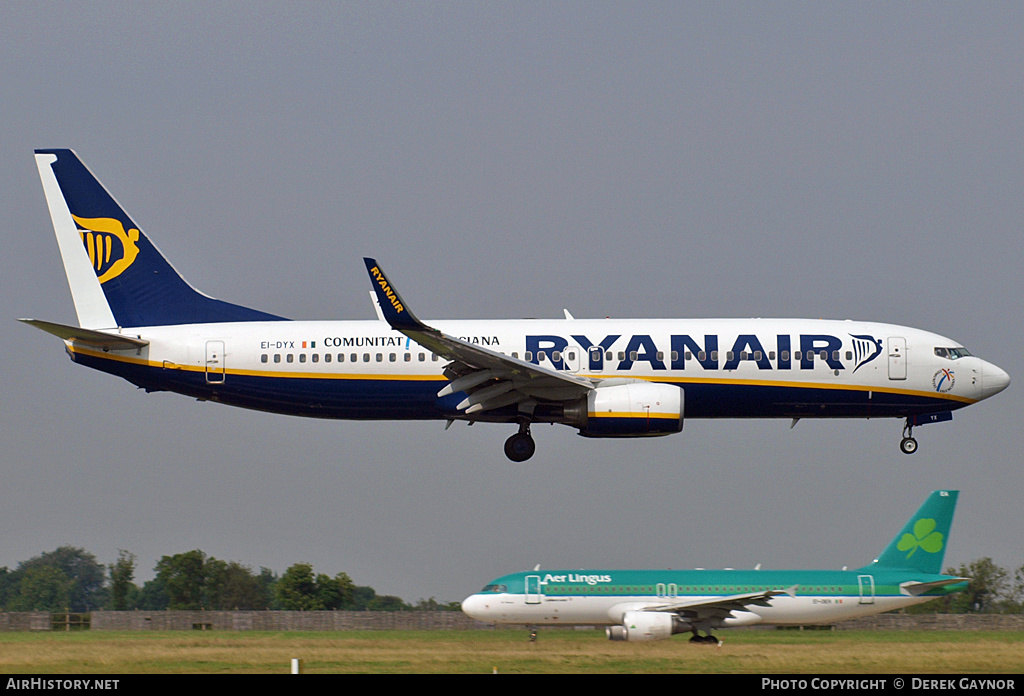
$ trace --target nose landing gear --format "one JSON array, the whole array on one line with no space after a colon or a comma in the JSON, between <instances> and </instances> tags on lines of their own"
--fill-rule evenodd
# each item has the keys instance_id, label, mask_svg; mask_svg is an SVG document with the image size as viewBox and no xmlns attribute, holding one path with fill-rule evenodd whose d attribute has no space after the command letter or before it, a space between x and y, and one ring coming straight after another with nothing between
<instances>
[{"instance_id":1,"label":"nose landing gear","mask_svg":"<svg viewBox=\"0 0 1024 696\"><path fill-rule=\"evenodd\" d=\"M912 436L912 425L909 418L908 418L905 424L903 432L903 437L900 443L900 450L905 454L912 454L916 452L918 448L918 443Z\"/></svg>"}]
</instances>

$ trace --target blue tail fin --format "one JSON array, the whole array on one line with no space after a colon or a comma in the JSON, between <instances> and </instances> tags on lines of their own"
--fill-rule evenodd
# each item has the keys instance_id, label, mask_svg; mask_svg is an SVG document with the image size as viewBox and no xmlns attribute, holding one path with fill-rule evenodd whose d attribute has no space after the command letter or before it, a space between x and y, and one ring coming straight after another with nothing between
<instances>
[{"instance_id":1,"label":"blue tail fin","mask_svg":"<svg viewBox=\"0 0 1024 696\"><path fill-rule=\"evenodd\" d=\"M905 525L877 559L863 569L884 568L911 569L931 574L941 574L943 560L958 496L958 491L941 490L932 492L917 512Z\"/></svg>"},{"instance_id":2,"label":"blue tail fin","mask_svg":"<svg viewBox=\"0 0 1024 696\"><path fill-rule=\"evenodd\" d=\"M35 150L36 160L81 326L94 329L200 323L283 320L277 316L214 299L197 291L181 277L73 152L67 149Z\"/></svg>"}]
</instances>

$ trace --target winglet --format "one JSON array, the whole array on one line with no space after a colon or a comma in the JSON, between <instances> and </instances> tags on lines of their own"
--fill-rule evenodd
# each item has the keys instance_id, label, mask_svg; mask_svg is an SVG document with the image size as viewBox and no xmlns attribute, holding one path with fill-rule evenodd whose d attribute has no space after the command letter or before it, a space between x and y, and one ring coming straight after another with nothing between
<instances>
[{"instance_id":1,"label":"winglet","mask_svg":"<svg viewBox=\"0 0 1024 696\"><path fill-rule=\"evenodd\" d=\"M407 330L423 330L427 328L406 306L374 259L364 257L364 261L377 297L379 306L383 312L385 318L392 328L400 331Z\"/></svg>"}]
</instances>

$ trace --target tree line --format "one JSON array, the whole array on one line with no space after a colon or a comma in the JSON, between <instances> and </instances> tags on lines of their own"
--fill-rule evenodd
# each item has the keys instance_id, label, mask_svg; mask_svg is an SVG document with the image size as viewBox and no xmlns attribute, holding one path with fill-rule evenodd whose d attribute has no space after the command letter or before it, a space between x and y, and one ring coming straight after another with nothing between
<instances>
[{"instance_id":1,"label":"tree line","mask_svg":"<svg viewBox=\"0 0 1024 696\"><path fill-rule=\"evenodd\" d=\"M0 611L47 611L134 610L346 610L411 611L460 610L459 602L441 603L430 597L409 605L397 596L378 595L372 587L356 585L344 571L332 577L324 573L315 573L311 563L295 563L280 576L264 566L257 572L237 562L217 559L197 550L162 557L154 568L155 577L139 586L134 582L137 565L136 555L121 549L117 560L107 566L98 563L94 555L80 548L64 546L19 563L13 571L0 566ZM909 608L907 613L1024 613L1024 565L1012 572L999 566L988 557L945 570L946 575L971 578L967 590Z\"/></svg>"},{"instance_id":2,"label":"tree line","mask_svg":"<svg viewBox=\"0 0 1024 696\"><path fill-rule=\"evenodd\" d=\"M393 595L378 595L372 587L356 585L343 571L332 577L325 573L315 573L311 563L295 563L280 576L264 566L257 572L238 562L220 560L197 550L161 557L154 569L155 577L139 586L135 582L137 556L125 550L120 550L117 560L106 566L97 562L95 556L81 548L63 546L23 561L13 570L0 566L0 611L84 612L94 610L339 610L416 611L459 610L459 603L439 603L433 597L410 605Z\"/></svg>"}]
</instances>

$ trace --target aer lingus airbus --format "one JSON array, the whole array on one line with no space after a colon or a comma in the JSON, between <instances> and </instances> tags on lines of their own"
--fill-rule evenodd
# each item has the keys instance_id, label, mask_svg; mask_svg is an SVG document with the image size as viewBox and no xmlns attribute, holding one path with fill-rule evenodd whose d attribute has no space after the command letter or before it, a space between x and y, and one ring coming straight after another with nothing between
<instances>
[{"instance_id":1,"label":"aer lingus airbus","mask_svg":"<svg viewBox=\"0 0 1024 696\"><path fill-rule=\"evenodd\" d=\"M788 625L828 624L903 608L966 589L969 579L940 574L958 491L934 491L875 561L857 570L543 570L516 573L495 579L462 603L463 612L478 620L502 624L605 626L610 640L645 641L665 639L676 633L692 632L691 640L717 642L711 634L712 629L759 624Z\"/></svg>"},{"instance_id":2,"label":"aer lingus airbus","mask_svg":"<svg viewBox=\"0 0 1024 696\"><path fill-rule=\"evenodd\" d=\"M969 353L958 341L909 327L870 322L797 319L583 319L536 320L420 321L375 261L364 259L378 301L377 321L297 321L209 297L189 286L71 149L36 150L35 157L78 318L78 326L31 319L21 320L62 338L72 361L121 377L148 391L173 391L203 400L283 414L334 419L427 420L510 423L518 428L504 446L508 458L523 462L535 453L531 424L564 423L587 437L642 437L678 433L687 418L904 418L903 452L918 448L911 431L915 425L950 420L954 411L1000 392L1010 383L1005 371Z\"/></svg>"}]
</instances>

